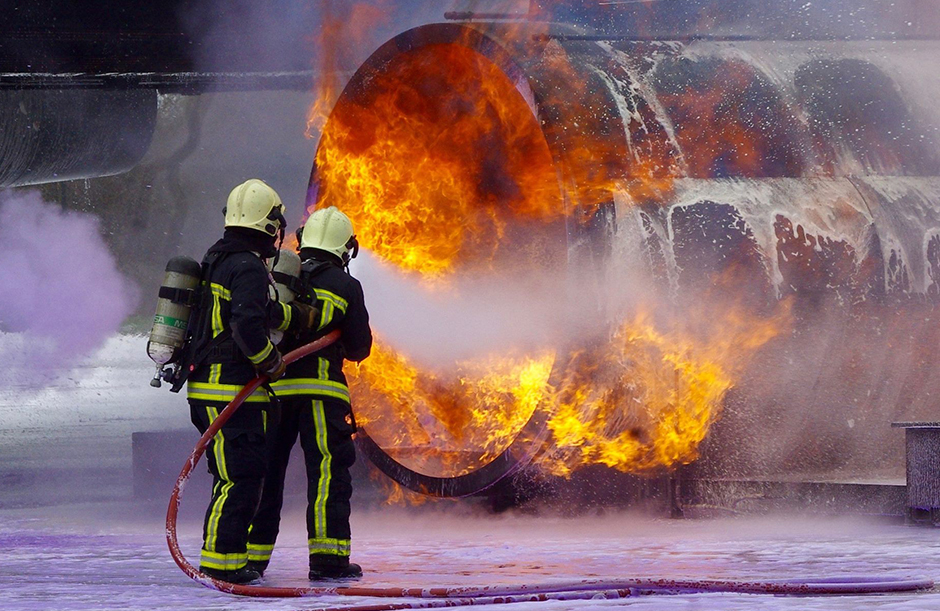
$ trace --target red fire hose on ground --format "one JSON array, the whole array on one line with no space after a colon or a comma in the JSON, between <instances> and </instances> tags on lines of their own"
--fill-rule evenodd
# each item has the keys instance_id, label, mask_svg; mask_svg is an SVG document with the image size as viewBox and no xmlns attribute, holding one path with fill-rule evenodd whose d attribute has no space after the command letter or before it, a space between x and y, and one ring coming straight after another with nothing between
<instances>
[{"instance_id":1,"label":"red fire hose on ground","mask_svg":"<svg viewBox=\"0 0 940 611\"><path fill-rule=\"evenodd\" d=\"M596 579L517 586L482 586L373 588L349 586L325 587L271 587L233 584L215 579L200 572L187 561L180 549L177 538L177 518L182 492L190 475L215 435L250 394L269 380L266 376L259 376L244 386L203 434L182 469L172 492L166 516L166 537L170 553L178 566L192 579L212 589L236 595L269 598L309 597L326 595L417 599L401 602L330 608L336 611L383 611L554 600L613 599L652 594L735 593L783 595L835 595L909 592L934 588L933 581L883 578L845 577L813 580L755 581L660 579L648 578L605 580ZM285 355L284 360L290 363L332 344L341 336L338 330Z\"/></svg>"}]
</instances>

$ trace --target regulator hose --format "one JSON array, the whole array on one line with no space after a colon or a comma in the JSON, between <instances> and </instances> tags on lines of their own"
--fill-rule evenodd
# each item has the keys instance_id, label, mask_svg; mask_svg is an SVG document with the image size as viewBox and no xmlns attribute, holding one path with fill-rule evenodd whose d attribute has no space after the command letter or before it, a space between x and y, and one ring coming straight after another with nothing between
<instances>
[{"instance_id":1,"label":"regulator hose","mask_svg":"<svg viewBox=\"0 0 940 611\"><path fill-rule=\"evenodd\" d=\"M333 595L366 597L419 599L392 603L329 608L335 611L383 611L554 600L612 599L651 594L681 594L714 592L781 595L834 595L909 592L934 588L932 580L854 577L842 577L823 579L771 581L705 580L644 578L603 580L591 579L516 586L394 587L375 588L348 586L324 587L272 587L235 584L215 579L202 573L187 561L179 546L177 536L177 518L182 492L193 470L217 432L251 394L269 380L265 374L247 383L211 424L199 440L183 467L172 491L166 517L166 539L171 556L185 574L208 588L236 595L267 598L288 598ZM340 331L336 330L317 340L288 353L283 359L288 364L330 345L340 337Z\"/></svg>"}]
</instances>

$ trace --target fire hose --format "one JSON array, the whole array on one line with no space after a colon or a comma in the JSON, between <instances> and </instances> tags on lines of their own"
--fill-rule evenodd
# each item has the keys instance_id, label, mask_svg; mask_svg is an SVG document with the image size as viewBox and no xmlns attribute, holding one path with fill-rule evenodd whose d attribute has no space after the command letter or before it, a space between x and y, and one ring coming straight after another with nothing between
<instances>
[{"instance_id":1,"label":"fire hose","mask_svg":"<svg viewBox=\"0 0 940 611\"><path fill-rule=\"evenodd\" d=\"M397 587L372 588L351 586L275 587L234 584L215 579L202 573L187 561L179 546L177 535L177 518L183 489L196 465L217 433L248 396L268 381L267 375L261 375L247 383L211 424L199 440L183 467L172 491L166 517L166 538L171 556L185 574L208 588L236 595L267 598L287 598L321 596L347 596L419 599L400 602L330 608L336 611L382 611L555 600L614 599L653 594L732 593L786 595L836 595L908 592L931 589L934 585L932 580L853 577L801 580L750 581L640 578L602 580L592 579L529 585L505 586ZM341 336L338 330L288 353L283 359L288 364L332 344Z\"/></svg>"}]
</instances>

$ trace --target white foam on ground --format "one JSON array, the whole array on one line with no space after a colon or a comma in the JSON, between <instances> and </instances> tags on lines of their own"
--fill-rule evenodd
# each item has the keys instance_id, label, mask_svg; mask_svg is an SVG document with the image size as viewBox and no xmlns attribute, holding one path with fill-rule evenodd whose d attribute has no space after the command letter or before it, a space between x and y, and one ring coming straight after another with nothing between
<instances>
[{"instance_id":1,"label":"white foam on ground","mask_svg":"<svg viewBox=\"0 0 940 611\"><path fill-rule=\"evenodd\" d=\"M93 357L58 375L53 384L39 390L0 388L0 455L4 473L40 474L38 479L19 483L4 478L0 490L0 543L4 551L0 580L4 610L18 611L99 609L282 610L383 602L375 599L347 598L264 600L238 598L209 590L189 580L172 561L165 543L162 511L130 501L130 432L141 430L183 429L190 426L185 398L148 385L152 371L141 336L115 336ZM940 579L940 531L850 520L809 521L792 518L742 518L731 520L656 520L627 513L579 517L475 515L462 503L413 508L365 509L353 496L353 559L366 568L361 586L518 585L587 578L618 579L633 577L696 578L751 580L857 576ZM742 610L923 610L940 608L940 591L925 593L807 598L728 594L696 594L628 599L532 603L504 607L552 610L607 608ZM305 586L306 544L302 512L295 509L285 515L281 538L268 573L268 585ZM204 491L187 490L179 532L183 550L192 561L198 558ZM41 479L66 465L72 470L57 478Z\"/></svg>"},{"instance_id":2,"label":"white foam on ground","mask_svg":"<svg viewBox=\"0 0 940 611\"><path fill-rule=\"evenodd\" d=\"M763 518L722 521L682 521L652 520L627 514L580 518L451 516L419 509L391 509L379 512L353 512L353 559L364 566L365 576L354 585L373 587L472 585L528 585L584 579L667 578L753 580L855 576L940 579L940 530L871 524L854 520L807 521ZM397 602L402 600L346 597L264 600L241 598L208 590L186 578L171 560L164 542L161 519L115 518L124 509L103 505L96 517L83 508L71 513L62 511L0 512L0 535L5 551L0 587L5 593L4 608L23 611L45 609L188 609L313 609L340 605ZM548 602L493 607L549 610L607 608L742 610L853 610L858 609L907 610L940 608L940 591L872 596L794 597L736 594L693 594L612 600ZM305 586L306 551L300 513L288 517L266 578L266 586ZM181 540L189 559L198 558L199 522L195 519L183 524Z\"/></svg>"}]
</instances>

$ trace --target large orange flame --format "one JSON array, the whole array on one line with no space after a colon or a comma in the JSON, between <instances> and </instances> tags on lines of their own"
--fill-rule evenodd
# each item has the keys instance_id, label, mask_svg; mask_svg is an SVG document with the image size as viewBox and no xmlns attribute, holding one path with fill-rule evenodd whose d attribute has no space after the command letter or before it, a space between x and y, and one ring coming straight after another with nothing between
<instances>
[{"instance_id":1,"label":"large orange flame","mask_svg":"<svg viewBox=\"0 0 940 611\"><path fill-rule=\"evenodd\" d=\"M638 472L692 462L697 456L697 447L720 414L722 400L754 353L788 324L789 309L785 306L773 317L756 318L738 309L728 310L713 318L703 327L705 332L697 336L684 329L661 330L649 315L641 314L623 323L614 333L610 342L574 355L565 369L549 426L553 434L553 450L544 462L545 469L563 476L582 465L599 463L627 472Z\"/></svg>"},{"instance_id":2,"label":"large orange flame","mask_svg":"<svg viewBox=\"0 0 940 611\"><path fill-rule=\"evenodd\" d=\"M353 221L363 246L389 262L428 277L438 277L461 265L491 269L497 260L504 264L515 260L508 256L524 253L529 261L557 262L558 249L551 247L563 236L563 214L554 166L543 135L522 95L494 64L473 51L457 45L434 45L400 55L369 83L368 92L345 99L335 109L323 133L316 161L319 183L318 206L338 205ZM510 237L516 238L510 249L505 246Z\"/></svg>"},{"instance_id":3,"label":"large orange flame","mask_svg":"<svg viewBox=\"0 0 940 611\"><path fill-rule=\"evenodd\" d=\"M618 188L638 201L654 200L671 190L671 159L637 159L626 172L613 137L570 139L562 161L555 160L522 84L512 82L495 64L469 48L456 44L433 44L398 54L341 98L324 125L315 163L315 206L337 205L351 217L363 246L385 261L433 282L460 272L500 274L521 268L534 272L564 264L567 254L566 225L590 219L597 205ZM432 476L455 476L480 468L509 445L537 409L547 414L549 435L540 463L549 472L565 476L582 465L600 463L622 471L643 472L693 461L710 425L719 417L722 401L755 351L786 326L786 311L770 318L732 308L719 312L700 312L682 316L707 319L693 330L646 315L626 315L601 337L574 342L565 353L517 354L507 346L505 353L427 368L380 342L369 359L349 372L357 419L381 447L406 466ZM566 57L560 52L547 65L557 73L570 75L570 87L584 89L575 70L562 70ZM745 164L757 152L743 144L736 162ZM720 140L736 147L748 134L735 132ZM592 111L587 105L578 112L590 120Z\"/></svg>"},{"instance_id":4,"label":"large orange flame","mask_svg":"<svg viewBox=\"0 0 940 611\"><path fill-rule=\"evenodd\" d=\"M497 356L458 363L441 371L420 370L380 341L373 349L373 354L350 374L351 389L357 402L357 421L367 429L380 446L387 448L405 465L430 475L449 476L461 475L486 463L505 449L546 396L554 355L550 352L534 358Z\"/></svg>"},{"instance_id":5,"label":"large orange flame","mask_svg":"<svg viewBox=\"0 0 940 611\"><path fill-rule=\"evenodd\" d=\"M438 372L419 369L383 344L377 345L372 357L351 373L351 387L356 400L357 417L376 442L407 467L432 476L454 477L481 467L505 449L515 439L537 408L550 415L547 426L551 433L541 462L546 471L565 476L581 466L599 463L627 472L640 472L692 462L697 456L697 447L721 412L722 400L753 353L788 325L789 310L785 307L773 317L756 318L732 308L708 322L703 336L679 329L662 331L649 315L639 315L617 327L609 341L571 353L561 361L551 352L536 358L493 356L457 363L456 368Z\"/></svg>"}]
</instances>

